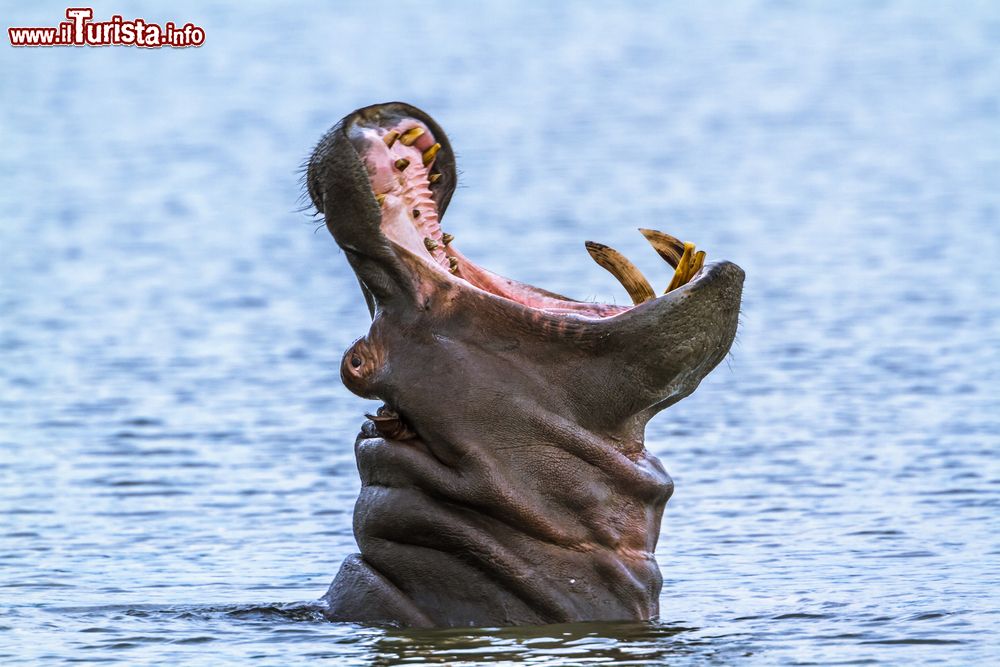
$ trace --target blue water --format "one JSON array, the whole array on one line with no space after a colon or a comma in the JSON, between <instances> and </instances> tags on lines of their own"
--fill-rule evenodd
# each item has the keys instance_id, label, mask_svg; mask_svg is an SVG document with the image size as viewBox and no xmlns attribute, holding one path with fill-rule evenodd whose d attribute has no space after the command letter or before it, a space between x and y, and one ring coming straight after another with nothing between
<instances>
[{"instance_id":1,"label":"blue water","mask_svg":"<svg viewBox=\"0 0 1000 667\"><path fill-rule=\"evenodd\" d=\"M313 3L283 9L213 3L97 3L95 14L200 23L208 35L201 49L148 51L131 48L0 49L0 662L236 663L285 664L320 658L339 664L526 662L533 664L988 664L1000 657L1000 272L1000 5L995 3L873 2L580 3L422 2ZM741 332L731 355L694 394L653 420L646 440L676 480L657 553L664 577L660 622L417 633L326 623L314 605L353 546L350 517L359 486L351 446L367 404L340 386L340 354L369 324L355 278L319 221L300 211L298 168L326 127L357 106L394 98L424 107L447 129L458 155L462 184L444 221L464 253L498 272L573 296L626 302L625 293L583 250L587 238L624 251L662 288L670 274L635 229L659 228L744 267L748 275ZM5 12L3 25L55 25L66 5L38 1Z\"/></svg>"}]
</instances>

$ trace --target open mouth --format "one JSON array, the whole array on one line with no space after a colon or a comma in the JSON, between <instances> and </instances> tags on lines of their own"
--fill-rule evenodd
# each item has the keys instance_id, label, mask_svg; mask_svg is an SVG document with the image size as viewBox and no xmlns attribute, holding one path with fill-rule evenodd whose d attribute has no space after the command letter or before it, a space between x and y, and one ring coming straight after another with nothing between
<instances>
[{"instance_id":1,"label":"open mouth","mask_svg":"<svg viewBox=\"0 0 1000 667\"><path fill-rule=\"evenodd\" d=\"M453 236L441 229L441 217L455 184L454 157L448 154L450 146L443 134L436 136L430 124L410 115L359 112L343 130L365 167L373 196L380 211L379 229L398 254L405 253L445 279L463 283L530 308L554 314L572 314L593 318L610 317L657 298L657 293L637 267L613 247L589 241L584 244L592 258L618 280L630 296L633 306L627 306L579 301L495 274L475 264L456 249ZM658 230L639 229L655 251L674 271L663 295L694 281L703 274L705 252Z\"/></svg>"}]
</instances>

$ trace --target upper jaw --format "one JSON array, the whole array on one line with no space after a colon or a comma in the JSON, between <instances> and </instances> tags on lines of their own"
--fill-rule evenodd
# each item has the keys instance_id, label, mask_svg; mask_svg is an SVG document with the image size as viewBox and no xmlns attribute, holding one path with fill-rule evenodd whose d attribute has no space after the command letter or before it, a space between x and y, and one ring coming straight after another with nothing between
<instances>
[{"instance_id":1,"label":"upper jaw","mask_svg":"<svg viewBox=\"0 0 1000 667\"><path fill-rule=\"evenodd\" d=\"M414 238L413 225L403 224L413 214L416 200L425 223L436 223L447 208L457 180L453 153L444 130L425 113L405 103L394 102L362 108L346 116L321 139L309 159L306 180L309 195L318 211L324 215L327 226L357 275L373 315L376 307L413 294L413 279L400 256L401 247L417 254L425 253L421 238ZM422 188L413 188L416 179L405 179L407 187L396 187L385 177L406 172L392 164L403 157L411 176L420 171ZM421 137L403 137L402 133L419 127ZM433 146L432 162L425 166L423 156Z\"/></svg>"},{"instance_id":2,"label":"upper jaw","mask_svg":"<svg viewBox=\"0 0 1000 667\"><path fill-rule=\"evenodd\" d=\"M406 175L411 182L413 171L421 172L420 178L433 177L433 183L428 183L432 202L439 216L443 216L456 186L457 178L454 154L444 130L427 114L413 106L400 102L394 102L364 107L345 117L339 125L340 130L349 140L359 160L369 163L369 167L377 167L377 173L383 178L393 175ZM370 195L374 197L390 189L390 182L372 179L369 184ZM410 162L404 169L396 169L392 163L401 158Z\"/></svg>"}]
</instances>

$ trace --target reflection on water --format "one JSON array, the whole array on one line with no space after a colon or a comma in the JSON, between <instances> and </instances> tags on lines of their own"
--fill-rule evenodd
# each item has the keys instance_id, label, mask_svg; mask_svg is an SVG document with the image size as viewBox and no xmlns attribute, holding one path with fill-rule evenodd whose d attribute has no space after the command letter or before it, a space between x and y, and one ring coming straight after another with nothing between
<instances>
[{"instance_id":1,"label":"reflection on water","mask_svg":"<svg viewBox=\"0 0 1000 667\"><path fill-rule=\"evenodd\" d=\"M455 665L480 663L527 662L534 664L645 664L691 653L692 649L680 634L694 628L674 627L659 623L583 623L522 628L501 628L466 630L408 631L388 632L374 644L375 655L372 661L374 665L417 664L425 663Z\"/></svg>"},{"instance_id":2,"label":"reflection on water","mask_svg":"<svg viewBox=\"0 0 1000 667\"><path fill-rule=\"evenodd\" d=\"M285 10L179 3L128 9L151 20L192 21L206 28L207 44L198 50L1 49L0 174L0 661L243 662L282 664L316 658L347 664L526 662L536 664L985 663L997 654L1000 470L998 277L1000 14L995 3L947 5L859 1L820 7L771 2L515 7L508 3L305 4ZM368 315L343 257L299 205L298 166L323 131L351 108L399 98L426 108L444 125L458 153L462 182L444 223L464 252L491 269L571 296L622 301L628 297L585 255L583 239L608 243L629 255L656 284L670 276L635 228L658 227L745 267L748 276L741 333L731 356L695 394L653 420L646 440L676 480L657 551L665 579L660 623L408 632L326 623L315 604L353 544L351 512L358 485L351 444L366 403L341 388L340 353L368 327ZM7 17L11 25L50 25L66 7L36 2ZM424 54L409 51L420 36L438 36ZM96 6L98 17L127 10Z\"/></svg>"}]
</instances>

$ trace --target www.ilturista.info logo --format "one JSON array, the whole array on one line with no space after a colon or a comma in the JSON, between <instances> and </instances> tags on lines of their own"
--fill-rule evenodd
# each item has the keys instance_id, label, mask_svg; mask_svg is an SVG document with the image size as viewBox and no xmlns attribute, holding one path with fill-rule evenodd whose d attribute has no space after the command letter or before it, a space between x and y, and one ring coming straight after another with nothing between
<instances>
[{"instance_id":1,"label":"www.ilturista.info logo","mask_svg":"<svg viewBox=\"0 0 1000 667\"><path fill-rule=\"evenodd\" d=\"M67 20L54 27L9 27L8 32L11 45L16 47L69 46L133 46L149 48L171 47L180 48L201 46L205 40L205 29L188 22L180 28L173 21L161 25L139 18L125 21L121 15L113 15L109 21L93 22L93 8L68 8L65 13Z\"/></svg>"}]
</instances>

